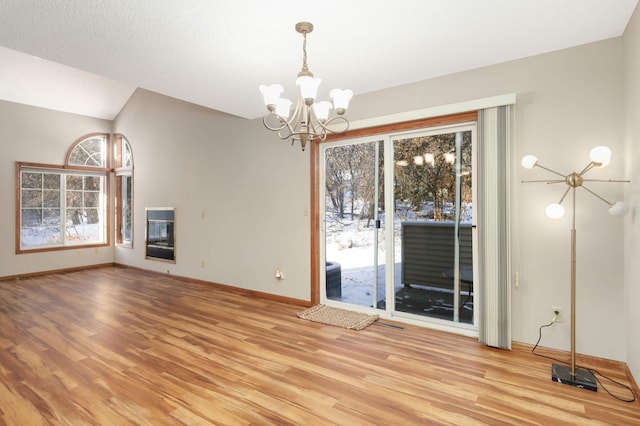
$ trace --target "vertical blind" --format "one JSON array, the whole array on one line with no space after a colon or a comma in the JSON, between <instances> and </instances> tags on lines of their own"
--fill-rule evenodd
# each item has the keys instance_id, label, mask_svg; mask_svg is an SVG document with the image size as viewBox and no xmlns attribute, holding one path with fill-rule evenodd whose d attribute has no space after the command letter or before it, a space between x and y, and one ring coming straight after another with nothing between
<instances>
[{"instance_id":1,"label":"vertical blind","mask_svg":"<svg viewBox=\"0 0 640 426\"><path fill-rule=\"evenodd\" d=\"M478 117L479 137L478 164L480 181L478 190L480 210L478 228L479 254L479 272L482 284L482 290L479 295L480 313L478 321L480 342L489 346L511 349L511 318L510 268L509 209L510 155L509 151L510 139L510 106L499 106L480 110Z\"/></svg>"}]
</instances>

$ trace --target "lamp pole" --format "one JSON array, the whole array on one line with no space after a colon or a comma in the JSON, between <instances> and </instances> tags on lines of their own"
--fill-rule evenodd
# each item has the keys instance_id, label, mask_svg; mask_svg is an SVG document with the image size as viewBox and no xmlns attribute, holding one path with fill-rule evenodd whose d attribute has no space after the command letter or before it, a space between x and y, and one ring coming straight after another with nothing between
<instances>
[{"instance_id":1,"label":"lamp pole","mask_svg":"<svg viewBox=\"0 0 640 426\"><path fill-rule=\"evenodd\" d=\"M576 223L576 190L574 185L572 191L572 218L571 241L571 332L571 368L570 375L575 381L576 373L576 302L577 262Z\"/></svg>"}]
</instances>

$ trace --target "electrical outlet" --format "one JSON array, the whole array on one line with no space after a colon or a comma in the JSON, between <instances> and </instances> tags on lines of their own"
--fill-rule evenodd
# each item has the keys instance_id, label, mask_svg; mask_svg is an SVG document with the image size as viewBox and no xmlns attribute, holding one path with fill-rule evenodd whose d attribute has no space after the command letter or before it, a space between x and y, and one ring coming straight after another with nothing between
<instances>
[{"instance_id":1,"label":"electrical outlet","mask_svg":"<svg viewBox=\"0 0 640 426\"><path fill-rule=\"evenodd\" d=\"M562 323L563 321L562 308L560 307L552 307L552 316L553 314L556 318L555 322L558 323Z\"/></svg>"}]
</instances>

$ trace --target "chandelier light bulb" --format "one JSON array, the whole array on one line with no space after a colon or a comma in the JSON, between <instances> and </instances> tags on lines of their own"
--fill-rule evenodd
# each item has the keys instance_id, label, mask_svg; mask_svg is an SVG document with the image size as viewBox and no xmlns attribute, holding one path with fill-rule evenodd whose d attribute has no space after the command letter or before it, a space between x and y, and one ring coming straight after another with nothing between
<instances>
[{"instance_id":1,"label":"chandelier light bulb","mask_svg":"<svg viewBox=\"0 0 640 426\"><path fill-rule=\"evenodd\" d=\"M286 119L289 116L292 103L293 102L289 100L284 98L281 98L276 101L276 104L275 113L280 116Z\"/></svg>"},{"instance_id":2,"label":"chandelier light bulb","mask_svg":"<svg viewBox=\"0 0 640 426\"><path fill-rule=\"evenodd\" d=\"M415 164L419 166L423 165L424 163L424 157L422 156L415 156L413 159Z\"/></svg>"},{"instance_id":3,"label":"chandelier light bulb","mask_svg":"<svg viewBox=\"0 0 640 426\"><path fill-rule=\"evenodd\" d=\"M626 214L627 208L626 210L626 206L623 201L618 201L613 204L608 210L609 214L613 216L621 216L625 214Z\"/></svg>"},{"instance_id":4,"label":"chandelier light bulb","mask_svg":"<svg viewBox=\"0 0 640 426\"><path fill-rule=\"evenodd\" d=\"M531 169L536 165L538 161L537 157L536 157L532 155L526 155L526 156L522 158L521 163L522 166L527 169Z\"/></svg>"},{"instance_id":5,"label":"chandelier light bulb","mask_svg":"<svg viewBox=\"0 0 640 426\"><path fill-rule=\"evenodd\" d=\"M332 89L330 92L330 97L333 101L334 107L340 116L348 109L349 103L353 96L353 92L350 90Z\"/></svg>"},{"instance_id":6,"label":"chandelier light bulb","mask_svg":"<svg viewBox=\"0 0 640 426\"><path fill-rule=\"evenodd\" d=\"M608 147L604 146L596 146L590 151L589 156L592 162L596 163L595 166L601 168L605 167L609 164L612 152Z\"/></svg>"},{"instance_id":7,"label":"chandelier light bulb","mask_svg":"<svg viewBox=\"0 0 640 426\"><path fill-rule=\"evenodd\" d=\"M313 106L314 111L316 115L321 122L323 122L327 120L329 115L329 112L332 107L331 103L327 101L321 101L323 102L314 103Z\"/></svg>"},{"instance_id":8,"label":"chandelier light bulb","mask_svg":"<svg viewBox=\"0 0 640 426\"><path fill-rule=\"evenodd\" d=\"M277 102L284 90L283 86L279 84L274 84L270 85L260 85L259 89L263 95L265 105L269 106L270 105L277 105Z\"/></svg>"},{"instance_id":9,"label":"chandelier light bulb","mask_svg":"<svg viewBox=\"0 0 640 426\"><path fill-rule=\"evenodd\" d=\"M308 105L313 102L317 96L317 92L322 79L309 76L302 76L297 78L296 84L299 88L301 96L305 101Z\"/></svg>"},{"instance_id":10,"label":"chandelier light bulb","mask_svg":"<svg viewBox=\"0 0 640 426\"><path fill-rule=\"evenodd\" d=\"M559 204L551 204L546 208L545 212L548 217L552 219L557 219L561 218L564 214L565 211L563 206Z\"/></svg>"}]
</instances>

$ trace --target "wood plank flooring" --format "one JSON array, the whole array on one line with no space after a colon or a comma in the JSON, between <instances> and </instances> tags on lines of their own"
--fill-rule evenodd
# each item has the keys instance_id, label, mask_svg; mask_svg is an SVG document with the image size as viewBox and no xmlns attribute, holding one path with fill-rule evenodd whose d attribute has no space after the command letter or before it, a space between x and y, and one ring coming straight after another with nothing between
<instances>
[{"instance_id":1,"label":"wood plank flooring","mask_svg":"<svg viewBox=\"0 0 640 426\"><path fill-rule=\"evenodd\" d=\"M294 315L304 307L235 294L206 285L186 282L133 269L112 267L0 282L0 424L13 425L317 425L564 425L640 425L640 404L620 402L603 391L593 392L550 381L550 361L533 355L526 349L507 351L483 347L473 339L411 326L401 329L373 325L361 331L351 331L299 319ZM623 370L604 366L604 374L628 384ZM608 386L622 397L629 397L620 387Z\"/></svg>"}]
</instances>

